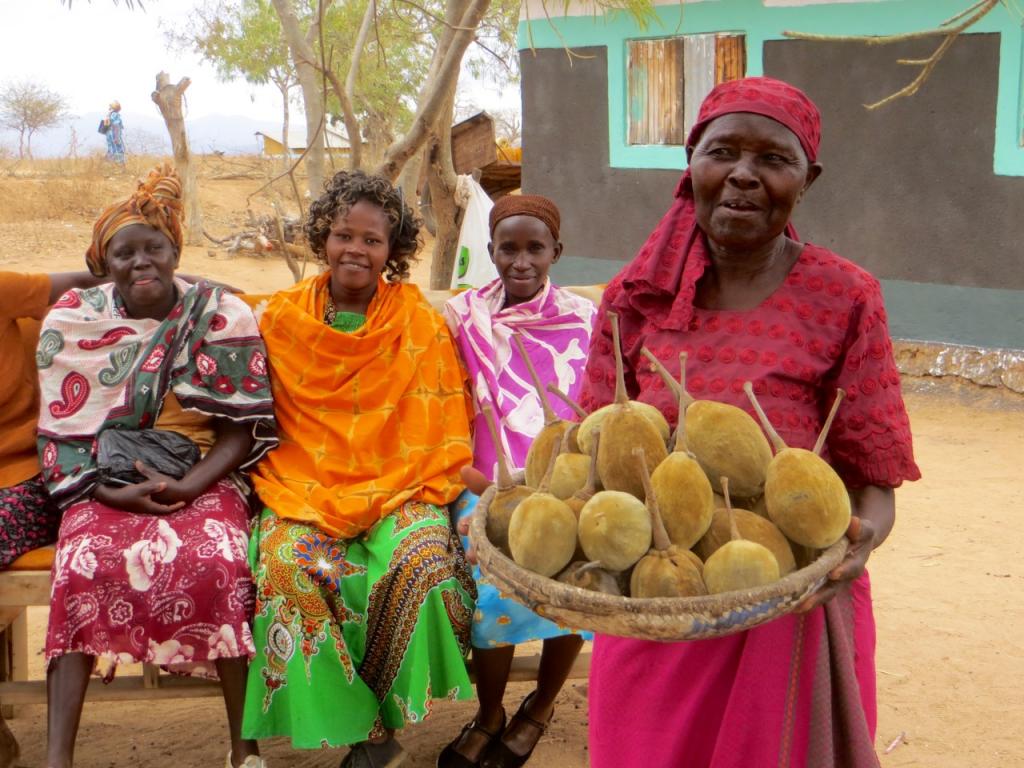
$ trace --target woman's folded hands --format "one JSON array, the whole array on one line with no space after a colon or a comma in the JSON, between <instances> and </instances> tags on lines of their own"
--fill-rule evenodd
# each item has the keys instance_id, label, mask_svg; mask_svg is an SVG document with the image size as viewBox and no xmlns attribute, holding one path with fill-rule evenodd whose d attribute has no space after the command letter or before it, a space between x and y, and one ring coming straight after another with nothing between
<instances>
[{"instance_id":1,"label":"woman's folded hands","mask_svg":"<svg viewBox=\"0 0 1024 768\"><path fill-rule=\"evenodd\" d=\"M94 496L96 500L111 507L138 514L164 515L181 509L200 495L203 490L196 490L186 478L179 480L162 474L137 461L134 468L147 478L144 482L121 486L103 485L97 486Z\"/></svg>"}]
</instances>

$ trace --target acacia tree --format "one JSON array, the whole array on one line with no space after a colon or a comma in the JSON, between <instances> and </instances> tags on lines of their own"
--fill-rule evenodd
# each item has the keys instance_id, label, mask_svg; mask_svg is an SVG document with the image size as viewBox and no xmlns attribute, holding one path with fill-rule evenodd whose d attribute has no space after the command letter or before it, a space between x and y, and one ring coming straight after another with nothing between
<instances>
[{"instance_id":1,"label":"acacia tree","mask_svg":"<svg viewBox=\"0 0 1024 768\"><path fill-rule=\"evenodd\" d=\"M211 0L195 10L183 29L167 31L168 42L180 48L189 47L214 65L221 79L228 82L240 76L255 85L272 84L279 90L282 102L282 146L286 148L284 163L288 162L287 152L290 121L290 93L298 82L295 68L291 61L278 18L269 0Z\"/></svg>"},{"instance_id":2,"label":"acacia tree","mask_svg":"<svg viewBox=\"0 0 1024 768\"><path fill-rule=\"evenodd\" d=\"M423 3L406 0L351 0L346 9L358 8L359 26L348 59L335 72L324 44L325 22L332 5L331 0L319 0L311 13L301 17L294 0L272 0L301 79L308 126L323 126L328 82L342 112L353 149L360 145L363 134L353 104L370 37L369 30L397 7L415 10L430 37L419 36L414 44L423 59L429 52L429 65L415 101L415 109L403 134L389 144L374 172L396 181L408 162L425 151L427 159L427 182L430 187L438 229L432 284L442 285L447 263L453 260L460 211L454 200L456 177L451 160L450 132L456 87L464 55L470 44L474 42L493 0L439 0L435 10ZM310 194L317 195L322 187L323 171L322 142L310 143L307 158ZM378 60L388 56L379 34L374 38L379 47ZM389 71L391 79L405 77L406 72ZM309 87L303 80L303 67L308 66ZM352 165L360 163L354 151ZM322 87L317 88L317 73Z\"/></svg>"},{"instance_id":3,"label":"acacia tree","mask_svg":"<svg viewBox=\"0 0 1024 768\"><path fill-rule=\"evenodd\" d=\"M63 96L49 90L44 86L27 80L6 85L0 94L0 124L19 132L19 158L32 157L31 148L32 137L37 131L55 125L68 116L66 101Z\"/></svg>"}]
</instances>

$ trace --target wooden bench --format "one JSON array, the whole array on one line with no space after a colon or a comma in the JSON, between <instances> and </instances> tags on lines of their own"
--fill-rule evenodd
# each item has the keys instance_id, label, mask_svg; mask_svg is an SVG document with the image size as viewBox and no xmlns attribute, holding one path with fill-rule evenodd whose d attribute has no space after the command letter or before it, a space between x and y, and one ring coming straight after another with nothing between
<instances>
[{"instance_id":1,"label":"wooden bench","mask_svg":"<svg viewBox=\"0 0 1024 768\"><path fill-rule=\"evenodd\" d=\"M13 717L12 705L46 703L45 679L29 679L29 660L36 649L29 648L27 608L36 606L47 607L50 599L50 568L54 548L48 547L28 553L13 563L10 569L0 573L0 670L0 713L5 718ZM162 674L156 665L143 664L142 675L118 675L107 685L98 678L91 679L87 694L87 701L118 701L159 698L183 698L221 696L221 689L217 682L204 679ZM536 680L540 656L536 654L515 657L510 678L512 682ZM585 679L589 673L590 653L579 655L569 679ZM470 662L470 677L475 680Z\"/></svg>"}]
</instances>

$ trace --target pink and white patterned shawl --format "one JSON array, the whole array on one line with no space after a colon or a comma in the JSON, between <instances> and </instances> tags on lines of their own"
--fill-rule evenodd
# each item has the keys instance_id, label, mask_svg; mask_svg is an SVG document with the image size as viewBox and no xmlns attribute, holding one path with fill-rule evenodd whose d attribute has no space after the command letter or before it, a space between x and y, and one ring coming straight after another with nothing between
<instances>
[{"instance_id":1,"label":"pink and white patterned shawl","mask_svg":"<svg viewBox=\"0 0 1024 768\"><path fill-rule=\"evenodd\" d=\"M448 300L445 306L444 315L468 371L473 392L474 412L473 429L474 467L493 479L496 475L496 451L482 412L483 406L490 406L494 411L510 467L514 471L523 467L530 444L544 424L543 410L526 367L511 339L518 333L543 384L555 383L560 390L575 398L580 390L596 308L592 302L548 281L536 298L521 304L505 307L505 289L499 278L480 288L469 290ZM552 407L561 418L576 420L572 410L557 398L549 397Z\"/></svg>"}]
</instances>

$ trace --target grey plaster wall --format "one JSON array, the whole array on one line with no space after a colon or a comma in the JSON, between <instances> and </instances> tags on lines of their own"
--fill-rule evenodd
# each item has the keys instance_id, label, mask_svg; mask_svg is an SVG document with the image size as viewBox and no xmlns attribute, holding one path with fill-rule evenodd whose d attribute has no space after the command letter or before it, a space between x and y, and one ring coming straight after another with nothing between
<instances>
[{"instance_id":1,"label":"grey plaster wall","mask_svg":"<svg viewBox=\"0 0 1024 768\"><path fill-rule=\"evenodd\" d=\"M541 49L521 54L524 158L522 186L525 193L549 195L559 206L562 216L561 236L566 253L554 274L564 282L593 282L608 279L633 255L670 204L679 172L613 168L609 167L607 54L605 47L573 49L588 58L574 58L571 67L563 49Z\"/></svg>"},{"instance_id":2,"label":"grey plaster wall","mask_svg":"<svg viewBox=\"0 0 1024 768\"><path fill-rule=\"evenodd\" d=\"M895 64L897 58L925 58L934 47L934 41L872 48L853 44L818 44L802 41L772 41L765 45L765 72L801 87L818 104L823 116L822 162L826 170L807 196L795 220L802 235L859 263L881 278L964 286L1024 290L1022 239L1024 232L1024 178L997 176L993 171L999 40L996 34L971 34L960 36L919 93L869 113L863 106L899 89L913 77L915 70Z\"/></svg>"}]
</instances>

